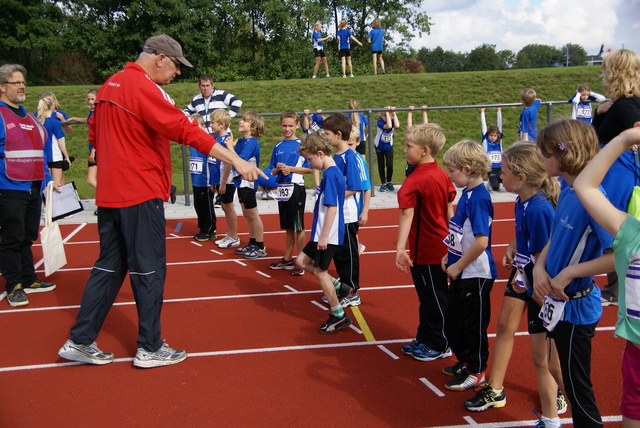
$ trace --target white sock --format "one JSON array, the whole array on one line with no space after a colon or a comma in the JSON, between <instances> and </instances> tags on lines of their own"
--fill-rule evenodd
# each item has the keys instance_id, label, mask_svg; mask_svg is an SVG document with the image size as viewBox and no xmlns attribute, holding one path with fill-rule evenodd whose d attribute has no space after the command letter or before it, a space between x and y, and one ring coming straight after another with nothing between
<instances>
[{"instance_id":1,"label":"white sock","mask_svg":"<svg viewBox=\"0 0 640 428\"><path fill-rule=\"evenodd\" d=\"M544 416L542 416L541 420L545 423L545 427L548 428L559 428L560 426L560 419L559 417L553 418L548 418Z\"/></svg>"}]
</instances>

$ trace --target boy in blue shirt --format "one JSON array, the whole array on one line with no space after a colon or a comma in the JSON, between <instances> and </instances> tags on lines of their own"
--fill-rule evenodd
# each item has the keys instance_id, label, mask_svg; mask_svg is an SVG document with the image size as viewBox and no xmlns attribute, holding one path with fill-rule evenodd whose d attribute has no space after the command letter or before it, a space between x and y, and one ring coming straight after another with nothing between
<instances>
[{"instance_id":1,"label":"boy in blue shirt","mask_svg":"<svg viewBox=\"0 0 640 428\"><path fill-rule=\"evenodd\" d=\"M346 188L346 192L344 196L344 212L345 232L342 246L337 251L334 256L334 262L340 281L353 289L352 293L340 303L344 306L358 306L361 302L358 292L359 288L359 252L357 235L359 227L359 216L356 197L355 195L363 191L363 183L357 157L354 151L349 148L348 142L352 128L351 121L341 114L334 114L324 121L322 128L336 150L334 157L335 164L342 173Z\"/></svg>"},{"instance_id":2,"label":"boy in blue shirt","mask_svg":"<svg viewBox=\"0 0 640 428\"><path fill-rule=\"evenodd\" d=\"M503 135L502 130L502 119L501 108L498 106L497 119L497 125L493 125L487 128L485 113L485 108L481 108L482 145L491 161L491 170L488 177L488 188L497 191L500 189L501 178L500 180L501 172L502 144Z\"/></svg>"},{"instance_id":3,"label":"boy in blue shirt","mask_svg":"<svg viewBox=\"0 0 640 428\"><path fill-rule=\"evenodd\" d=\"M300 140L296 137L295 132L299 125L298 116L294 110L286 110L281 114L280 125L284 139L274 146L270 163L268 168L269 173L276 176L278 206L280 221L280 228L286 231L285 252L283 257L279 262L270 263L269 268L277 270L282 269L291 270L293 275L304 275L304 270L295 267L293 259L294 242L300 252L306 243L306 237L304 225L304 214L306 198L303 175L312 172L312 168L299 152Z\"/></svg>"},{"instance_id":4,"label":"boy in blue shirt","mask_svg":"<svg viewBox=\"0 0 640 428\"><path fill-rule=\"evenodd\" d=\"M520 115L519 122L519 128L520 140L525 141L530 141L535 142L537 135L537 115L541 102L537 97L536 91L530 88L524 88L520 94L524 108Z\"/></svg>"},{"instance_id":5,"label":"boy in blue shirt","mask_svg":"<svg viewBox=\"0 0 640 428\"><path fill-rule=\"evenodd\" d=\"M464 140L455 144L444 154L443 161L455 186L463 189L454 214L449 223L449 235L445 241L449 248L442 261L442 267L451 279L448 295L446 318L446 336L455 355L458 359L458 364L443 369L443 373L456 377L444 385L448 390L463 391L477 387L485 383L485 371L489 354L487 332L490 316L490 293L497 274L496 266L491 253L491 226L494 216L493 207L489 193L483 184L483 178L490 167L490 161L486 153L480 145L471 140Z\"/></svg>"},{"instance_id":6,"label":"boy in blue shirt","mask_svg":"<svg viewBox=\"0 0 640 428\"><path fill-rule=\"evenodd\" d=\"M590 125L592 122L592 102L602 102L606 100L605 96L592 91L590 85L586 83L579 84L579 86L574 97L572 97L569 101L572 105L572 119L576 119L584 121Z\"/></svg>"},{"instance_id":7,"label":"boy in blue shirt","mask_svg":"<svg viewBox=\"0 0 640 428\"><path fill-rule=\"evenodd\" d=\"M332 334L351 325L351 320L340 305L340 301L350 293L351 288L332 278L328 273L328 269L335 253L342 244L344 233L343 207L345 191L344 178L331 156L332 150L331 143L325 134L317 132L304 137L299 149L301 153L313 168L324 171L322 179L316 191L316 200L310 241L298 256L296 262L302 269L311 273L316 277L331 308L330 318L318 329L321 333Z\"/></svg>"}]
</instances>

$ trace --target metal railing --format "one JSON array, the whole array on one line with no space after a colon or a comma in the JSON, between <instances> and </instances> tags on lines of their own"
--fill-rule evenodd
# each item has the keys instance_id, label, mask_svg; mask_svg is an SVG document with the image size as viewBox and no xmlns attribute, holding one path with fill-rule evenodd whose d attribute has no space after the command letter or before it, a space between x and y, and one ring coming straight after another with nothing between
<instances>
[{"instance_id":1,"label":"metal railing","mask_svg":"<svg viewBox=\"0 0 640 428\"><path fill-rule=\"evenodd\" d=\"M343 114L362 113L366 115L369 123L368 130L368 137L366 154L370 177L374 177L374 150L375 152L374 139L374 114L386 111L388 110L384 108L369 108L365 109L354 109L322 110L322 114L330 114L339 113ZM442 110L465 109L491 108L502 107L523 107L522 103L504 103L500 104L486 104L443 106L428 106L424 110L429 111ZM188 185L189 181L189 164L186 148L183 144L182 150L184 185L185 205L190 207L190 201ZM547 124L552 121L553 109L553 105L567 105L571 103L566 100L561 101L541 101L541 107L546 105L547 115ZM406 107L396 107L394 112L408 112L410 111L419 112L423 110L421 106L417 106L413 109ZM279 117L281 112L276 113L259 113L263 117ZM375 189L372 183L371 192L371 197L375 196ZM304 114L304 111L296 112L299 116Z\"/></svg>"}]
</instances>

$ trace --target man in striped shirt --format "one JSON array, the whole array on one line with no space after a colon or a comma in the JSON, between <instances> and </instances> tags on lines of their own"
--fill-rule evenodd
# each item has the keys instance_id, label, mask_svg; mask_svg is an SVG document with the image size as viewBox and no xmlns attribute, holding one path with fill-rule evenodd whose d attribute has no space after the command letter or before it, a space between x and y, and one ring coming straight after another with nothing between
<instances>
[{"instance_id":1,"label":"man in striped shirt","mask_svg":"<svg viewBox=\"0 0 640 428\"><path fill-rule=\"evenodd\" d=\"M207 132L212 133L210 125L210 119L209 115L215 110L222 109L228 110L231 117L235 117L242 105L242 101L233 95L222 90L216 90L211 76L202 74L199 78L199 82L198 86L201 93L195 96L189 105L183 110L188 117L195 113L200 114L204 119Z\"/></svg>"}]
</instances>

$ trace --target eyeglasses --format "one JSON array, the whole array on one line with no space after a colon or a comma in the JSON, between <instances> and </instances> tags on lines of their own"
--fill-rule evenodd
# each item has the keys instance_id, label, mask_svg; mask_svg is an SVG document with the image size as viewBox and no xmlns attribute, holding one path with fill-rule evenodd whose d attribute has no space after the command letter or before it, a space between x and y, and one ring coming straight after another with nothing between
<instances>
[{"instance_id":1,"label":"eyeglasses","mask_svg":"<svg viewBox=\"0 0 640 428\"><path fill-rule=\"evenodd\" d=\"M11 82L5 81L7 82L1 82L4 84L9 84L15 86L13 87L18 87L21 85L27 86L27 82L25 81L17 81Z\"/></svg>"},{"instance_id":2,"label":"eyeglasses","mask_svg":"<svg viewBox=\"0 0 640 428\"><path fill-rule=\"evenodd\" d=\"M181 63L176 59L172 57L168 56L165 56L169 59L175 64L178 69L182 68L181 67Z\"/></svg>"}]
</instances>

